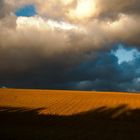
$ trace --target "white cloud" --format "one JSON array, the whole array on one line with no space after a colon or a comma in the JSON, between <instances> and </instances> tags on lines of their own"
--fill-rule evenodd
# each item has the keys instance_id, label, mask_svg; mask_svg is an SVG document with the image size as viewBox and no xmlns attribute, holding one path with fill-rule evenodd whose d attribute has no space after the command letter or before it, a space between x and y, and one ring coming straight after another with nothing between
<instances>
[{"instance_id":1,"label":"white cloud","mask_svg":"<svg viewBox=\"0 0 140 140\"><path fill-rule=\"evenodd\" d=\"M12 48L20 53L19 48L24 48L24 51L21 53L25 53L29 50L35 50L40 54L41 52L41 57L55 57L58 55L68 52L74 55L82 54L88 51L96 51L110 48L114 43L121 42L134 45L135 46L140 46L139 34L140 36L140 16L138 15L139 11L138 9L134 10L130 10L134 13L129 14L125 7L132 7L126 0L124 1L118 0L123 3L116 6L114 10L110 6L119 2L115 2L113 3L109 0L106 3L101 0L87 0L89 1L81 0L70 0L66 1L62 0L41 0L43 1L33 0L22 1L14 0L10 1L8 0L4 0L0 7L3 9L1 12L3 16L0 20L0 30L1 28L0 37L0 50L1 58L0 63L3 64L5 60L7 63L11 63L10 59L6 58L3 54L7 53L13 56ZM26 4L34 4L36 7L38 15L31 17L17 17L11 14L15 12L16 8L18 8ZM119 18L112 19L109 14L110 13L118 14ZM136 5L138 1L135 0L132 6ZM108 11L107 7L110 7L110 12ZM101 15L105 12L102 11L105 11L106 15ZM18 55L19 58L22 59L20 55ZM106 16L110 19L105 19ZM33 55L30 54L27 58ZM71 10L73 12L70 14ZM34 52L29 53L35 53Z\"/></svg>"}]
</instances>

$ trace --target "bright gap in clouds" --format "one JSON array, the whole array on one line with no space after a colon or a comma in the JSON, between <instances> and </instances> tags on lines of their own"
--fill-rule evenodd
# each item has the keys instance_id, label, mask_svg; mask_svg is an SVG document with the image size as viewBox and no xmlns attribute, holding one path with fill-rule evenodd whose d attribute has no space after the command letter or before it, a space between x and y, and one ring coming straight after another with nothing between
<instances>
[{"instance_id":1,"label":"bright gap in clouds","mask_svg":"<svg viewBox=\"0 0 140 140\"><path fill-rule=\"evenodd\" d=\"M69 13L69 16L72 18L83 19L91 17L94 13L95 11L96 6L95 1L91 0L78 0L77 3L77 5L75 9L71 9Z\"/></svg>"},{"instance_id":2,"label":"bright gap in clouds","mask_svg":"<svg viewBox=\"0 0 140 140\"><path fill-rule=\"evenodd\" d=\"M29 27L36 27L38 29L42 29L42 30L44 29L45 30L49 28L53 29L68 30L77 30L79 29L76 25L68 23L68 22L61 21L57 21L52 19L42 18L42 17L37 15L36 9L34 5L26 5L24 6L19 8L15 13L15 14L18 18L17 17L17 22L18 28L20 27L24 28Z\"/></svg>"},{"instance_id":3,"label":"bright gap in clouds","mask_svg":"<svg viewBox=\"0 0 140 140\"><path fill-rule=\"evenodd\" d=\"M118 49L114 51L111 52L118 58L118 63L120 64L124 62L129 62L133 60L138 56L140 56L140 52L136 49L132 48L127 48L121 44L119 44L118 47Z\"/></svg>"},{"instance_id":4,"label":"bright gap in clouds","mask_svg":"<svg viewBox=\"0 0 140 140\"><path fill-rule=\"evenodd\" d=\"M19 16L30 17L36 15L36 9L34 5L26 5L18 9L17 10L15 14L17 15L15 16Z\"/></svg>"}]
</instances>

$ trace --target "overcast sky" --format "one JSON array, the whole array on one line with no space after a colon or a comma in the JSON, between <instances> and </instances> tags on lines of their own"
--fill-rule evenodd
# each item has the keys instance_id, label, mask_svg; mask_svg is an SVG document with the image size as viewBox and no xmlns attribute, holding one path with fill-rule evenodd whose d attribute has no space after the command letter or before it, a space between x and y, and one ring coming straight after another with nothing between
<instances>
[{"instance_id":1,"label":"overcast sky","mask_svg":"<svg viewBox=\"0 0 140 140\"><path fill-rule=\"evenodd\" d=\"M140 90L140 12L140 0L75 0L7 0L0 0L0 87L25 88L65 89L76 90L120 91L139 92Z\"/></svg>"}]
</instances>

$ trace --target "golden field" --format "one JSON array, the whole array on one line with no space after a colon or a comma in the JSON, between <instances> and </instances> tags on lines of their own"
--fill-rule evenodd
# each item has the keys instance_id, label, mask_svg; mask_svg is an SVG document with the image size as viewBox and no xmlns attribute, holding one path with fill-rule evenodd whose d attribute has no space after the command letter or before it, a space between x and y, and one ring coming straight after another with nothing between
<instances>
[{"instance_id":1,"label":"golden field","mask_svg":"<svg viewBox=\"0 0 140 140\"><path fill-rule=\"evenodd\" d=\"M139 94L107 92L98 92L76 91L50 90L33 90L11 89L0 89L0 140L26 140L30 139L37 140L86 140L100 140L125 140L129 139L134 140L140 138L140 96Z\"/></svg>"}]
</instances>

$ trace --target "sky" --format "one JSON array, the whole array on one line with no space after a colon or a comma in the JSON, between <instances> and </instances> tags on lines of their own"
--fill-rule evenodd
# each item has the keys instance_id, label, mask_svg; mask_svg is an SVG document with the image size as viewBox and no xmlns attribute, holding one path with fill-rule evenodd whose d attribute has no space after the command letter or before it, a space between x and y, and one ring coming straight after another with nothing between
<instances>
[{"instance_id":1,"label":"sky","mask_svg":"<svg viewBox=\"0 0 140 140\"><path fill-rule=\"evenodd\" d=\"M109 0L40 0L42 1L34 0L0 0L0 87L19 88L52 89L84 90L105 91L117 91L140 92L140 23L140 0L119 0L115 1Z\"/></svg>"}]
</instances>

